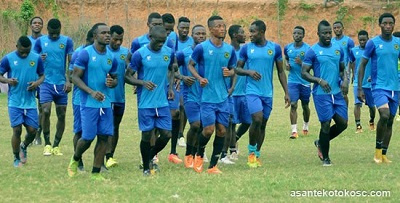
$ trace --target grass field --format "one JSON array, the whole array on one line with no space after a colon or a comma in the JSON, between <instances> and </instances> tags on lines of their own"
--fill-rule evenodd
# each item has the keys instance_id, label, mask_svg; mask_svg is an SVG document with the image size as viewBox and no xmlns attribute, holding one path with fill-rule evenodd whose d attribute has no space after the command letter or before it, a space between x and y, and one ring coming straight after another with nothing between
<instances>
[{"instance_id":1,"label":"grass field","mask_svg":"<svg viewBox=\"0 0 400 203\"><path fill-rule=\"evenodd\" d=\"M69 178L66 171L69 160L73 153L72 140L72 107L68 106L67 125L61 145L64 156L54 157L46 157L42 155L43 146L30 146L28 163L24 167L16 169L12 166L13 157L10 142L12 131L9 125L7 110L7 98L5 94L0 94L0 107L3 113L0 120L0 157L0 202L143 202L147 201L176 202L288 202L296 201L309 202L336 202L340 201L353 202L379 201L396 202L400 200L400 182L398 176L400 170L399 141L398 135L400 122L395 121L392 142L388 154L393 163L389 165L377 165L372 162L375 142L375 133L368 130L368 117L367 108L362 107L362 123L364 127L364 133L356 135L352 104L349 109L349 128L341 135L331 142L331 151L332 167L323 167L317 156L313 141L318 137L319 125L313 103L311 103L311 118L310 135L293 140L288 139L290 132L289 109L284 109L283 92L275 76L275 89L274 106L267 128L267 133L261 156L263 167L255 169L249 169L246 164L247 158L246 154L248 138L247 133L239 145L241 153L236 165L220 165L223 175L198 174L179 165L174 165L168 162L169 146L159 154L161 172L154 177L146 178L142 176L142 171L137 168L140 162L139 149L140 133L137 126L136 98L132 93L131 88L127 88L127 106L125 116L121 125L120 139L115 156L119 162L119 166L111 169L105 176L108 182L92 182L88 173L81 174L74 178ZM375 191L386 190L390 191L390 197L291 197L291 190L356 190ZM93 146L83 155L87 173L91 170L93 158ZM53 105L51 138L54 138L56 118ZM207 151L208 157L212 152L210 141ZM178 148L178 154L184 155L184 148ZM350 94L350 104L354 101L352 94ZM303 122L299 119L300 129Z\"/></svg>"}]
</instances>

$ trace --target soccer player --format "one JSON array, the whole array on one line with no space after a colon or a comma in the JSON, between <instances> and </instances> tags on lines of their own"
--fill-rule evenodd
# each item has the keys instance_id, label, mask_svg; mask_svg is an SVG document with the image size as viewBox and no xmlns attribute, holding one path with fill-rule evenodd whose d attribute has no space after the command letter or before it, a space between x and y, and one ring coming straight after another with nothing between
<instances>
[{"instance_id":1,"label":"soccer player","mask_svg":"<svg viewBox=\"0 0 400 203\"><path fill-rule=\"evenodd\" d=\"M331 43L332 33L332 27L326 20L322 20L318 25L318 32L319 42L313 45L306 53L306 55L302 65L302 78L310 82L314 83L313 90L313 95L315 107L321 126L319 137L314 143L318 150L318 156L323 162L323 166L331 166L331 162L329 157L330 141L336 137L347 128L347 122L348 118L347 111L347 106L342 93L346 94L348 90L348 85L345 67L344 55L343 51L339 45ZM339 86L339 79L343 80L341 86ZM331 120L333 119L335 124L331 126ZM313 76L309 73L312 68L313 70Z\"/></svg>"},{"instance_id":2,"label":"soccer player","mask_svg":"<svg viewBox=\"0 0 400 203\"><path fill-rule=\"evenodd\" d=\"M149 45L141 48L132 55L130 67L125 74L125 82L132 85L138 85L137 89L138 103L138 116L139 128L142 132L140 148L143 164L143 175L148 176L158 171L158 166L151 159L166 146L171 136L171 116L169 108L168 99L172 99L174 95L173 90L174 71L172 65L175 57L172 49L164 45L167 38L167 33L164 27L160 26L155 26L150 31L150 41ZM150 141L155 128L159 129L160 135L155 142L155 146L151 148ZM166 93L167 83L169 82L168 97ZM139 77L136 79L132 76L137 72Z\"/></svg>"},{"instance_id":3,"label":"soccer player","mask_svg":"<svg viewBox=\"0 0 400 203\"><path fill-rule=\"evenodd\" d=\"M32 52L31 49L32 44L28 37L23 36L19 38L16 46L17 50L6 55L0 62L0 83L6 83L10 86L8 96L8 107L10 123L13 130L13 135L11 141L12 148L14 156L14 167L20 167L27 162L27 146L34 140L38 126L38 115L36 107L35 90L44 80L43 70L43 64L40 56ZM27 135L22 143L21 143L22 125L26 127ZM8 78L6 78L2 75L8 72Z\"/></svg>"},{"instance_id":4,"label":"soccer player","mask_svg":"<svg viewBox=\"0 0 400 203\"><path fill-rule=\"evenodd\" d=\"M236 61L236 56L233 47L226 43L222 40L225 35L226 27L224 20L219 16L212 16L207 21L210 34L210 39L203 42L196 46L192 54L188 67L193 76L199 81L202 88L201 101L200 100L201 121L203 128L202 134L198 137L198 148L193 167L196 172L200 173L203 169L203 164L204 150L212 135L216 130L216 135L214 140L211 160L207 172L211 174L218 174L222 173L217 167L217 163L223 147L224 139L229 122L229 115L230 111L228 101L228 94L222 70L234 68ZM198 66L196 71L196 64Z\"/></svg>"},{"instance_id":5,"label":"soccer player","mask_svg":"<svg viewBox=\"0 0 400 203\"><path fill-rule=\"evenodd\" d=\"M363 54L365 49L365 46L369 38L368 36L368 32L362 29L358 34L359 46L354 47L349 54L350 68L353 74L352 79L354 96L355 100L354 105L355 105L354 110L354 114L356 126L356 133L362 133L361 118L360 120L361 115L361 111L362 103L358 98L358 68ZM368 104L370 116L369 124L370 130L375 130L374 124L375 114L376 110L375 109L374 102L372 97L371 88L371 80L370 82L371 74L371 62L369 62L366 67L366 68L362 83L362 88L365 95L366 101L367 106Z\"/></svg>"},{"instance_id":6,"label":"soccer player","mask_svg":"<svg viewBox=\"0 0 400 203\"><path fill-rule=\"evenodd\" d=\"M42 60L44 60L45 80L41 85L40 92L40 103L42 106L42 111L43 113L41 122L43 130L45 145L43 155L47 156L54 155L62 155L59 145L63 135L65 127L65 117L68 99L68 94L71 90L71 84L69 80L68 71L66 68L70 62L73 51L73 43L70 37L60 35L61 29L61 22L57 19L50 19L47 26L48 34L49 35L40 37L36 42L34 48L35 52L41 54ZM56 106L57 120L56 131L53 146L51 146L50 137L50 121L51 107L53 100Z\"/></svg>"},{"instance_id":7,"label":"soccer player","mask_svg":"<svg viewBox=\"0 0 400 203\"><path fill-rule=\"evenodd\" d=\"M346 70L347 80L349 83L350 77L350 71L348 66L349 60L349 54L351 50L354 46L354 41L349 37L343 34L344 27L342 22L341 21L337 21L333 23L333 30L335 34L336 37L333 37L331 41L332 41L332 44L337 44L343 49L344 55L344 59ZM349 102L347 94L345 94L342 92L347 105L348 107Z\"/></svg>"},{"instance_id":8,"label":"soccer player","mask_svg":"<svg viewBox=\"0 0 400 203\"><path fill-rule=\"evenodd\" d=\"M94 159L91 178L95 180L102 180L106 179L99 172L104 161L104 157L107 145L108 137L113 135L113 113L111 107L111 93L110 88L116 87L118 82L117 73L117 69L118 63L111 51L106 48L110 41L110 28L105 25L100 25L93 30L94 40L94 44L87 47L80 51L77 59L75 63L72 77L72 81L81 89L81 110L82 136L78 141L74 154L71 158L68 168L68 176L73 177L76 175L79 162L82 158L82 154L89 148L97 134L97 142L94 151Z\"/></svg>"},{"instance_id":9,"label":"soccer player","mask_svg":"<svg viewBox=\"0 0 400 203\"><path fill-rule=\"evenodd\" d=\"M118 85L112 89L111 96L114 124L114 132L113 136L109 137L107 149L106 154L106 168L112 167L117 165L118 163L114 157L114 153L117 145L119 137L119 127L123 117L125 108L125 85L124 78L125 70L127 65L126 60L127 55L128 57L129 49L122 46L124 35L124 30L121 26L117 25L110 26L110 32L111 38L110 43L107 47L113 54L118 63L117 73L118 79Z\"/></svg>"},{"instance_id":10,"label":"soccer player","mask_svg":"<svg viewBox=\"0 0 400 203\"><path fill-rule=\"evenodd\" d=\"M249 131L249 139L248 152L249 150L248 163L249 167L253 168L261 166L260 155L260 150L264 141L266 125L272 109L273 91L273 82L272 75L275 63L279 80L285 95L284 97L287 108L290 104L287 87L287 78L283 66L281 46L271 41L267 41L265 37L266 27L265 22L258 20L252 23L249 30L251 42L243 46L240 51L240 57L237 66L237 75L247 75L246 98L249 111L252 117L252 122ZM246 62L248 69L243 68Z\"/></svg>"},{"instance_id":11,"label":"soccer player","mask_svg":"<svg viewBox=\"0 0 400 203\"><path fill-rule=\"evenodd\" d=\"M167 32L167 41L172 41L173 47L174 50L176 51L178 41L178 37L176 33L174 31L175 24L175 20L174 16L170 13L166 13L161 16L162 18L163 25Z\"/></svg>"},{"instance_id":12,"label":"soccer player","mask_svg":"<svg viewBox=\"0 0 400 203\"><path fill-rule=\"evenodd\" d=\"M186 112L187 117L189 121L190 127L187 133L187 139L185 156L183 161L186 168L193 168L193 164L195 156L195 154L197 151L196 144L197 146L197 135L201 132L200 109L200 85L199 81L195 81L194 78L188 69L188 64L191 56L195 47L206 40L206 28L202 25L195 25L192 30L192 36L195 43L190 47L185 47L182 51L178 51L176 55L179 68L181 67L182 80L184 80L182 93L184 102L184 109ZM188 77L188 80L183 79Z\"/></svg>"},{"instance_id":13,"label":"soccer player","mask_svg":"<svg viewBox=\"0 0 400 203\"><path fill-rule=\"evenodd\" d=\"M43 26L43 21L41 17L37 16L36 16L31 19L30 24L32 35L27 37L30 39L32 45L31 46L31 51L33 51L34 47L35 44L37 39L42 36L42 33L41 33ZM41 123L39 122L39 127L38 127L36 136L34 142L35 145L41 145L42 141L40 136L42 131ZM38 102L39 117L39 121L40 121L42 116L42 108L40 104L40 102ZM39 101L40 101L39 96L39 87L36 88L37 95L36 95Z\"/></svg>"},{"instance_id":14,"label":"soccer player","mask_svg":"<svg viewBox=\"0 0 400 203\"><path fill-rule=\"evenodd\" d=\"M301 69L302 61L304 60L305 54L310 47L308 44L303 42L303 39L305 35L305 29L301 26L296 26L293 31L293 42L285 46L284 51L285 58L286 62L286 68L289 72L288 79L288 89L291 103L290 114L291 128L292 132L290 138L295 140L298 136L297 127L297 103L300 98L303 113L303 135L308 135L308 124L310 117L309 101L310 101L311 90L310 83L301 77Z\"/></svg>"},{"instance_id":15,"label":"soccer player","mask_svg":"<svg viewBox=\"0 0 400 203\"><path fill-rule=\"evenodd\" d=\"M376 135L376 143L374 159L375 163L388 163L392 162L386 156L392 134L393 121L399 104L399 89L398 66L398 61L400 58L400 39L392 36L395 24L395 17L389 13L384 13L379 18L379 25L381 29L381 34L369 40L366 45L359 67L358 78L358 98L363 101L364 95L362 88L362 80L364 76L365 68L369 60L371 60L371 85L372 95L380 116L377 126Z\"/></svg>"},{"instance_id":16,"label":"soccer player","mask_svg":"<svg viewBox=\"0 0 400 203\"><path fill-rule=\"evenodd\" d=\"M400 59L398 62L398 70L399 84L400 82ZM399 103L399 108L398 115L396 117L396 121L400 121L400 105ZM394 36L400 39L400 32L394 32L393 35ZM399 94L399 98L400 100L400 96Z\"/></svg>"}]
</instances>

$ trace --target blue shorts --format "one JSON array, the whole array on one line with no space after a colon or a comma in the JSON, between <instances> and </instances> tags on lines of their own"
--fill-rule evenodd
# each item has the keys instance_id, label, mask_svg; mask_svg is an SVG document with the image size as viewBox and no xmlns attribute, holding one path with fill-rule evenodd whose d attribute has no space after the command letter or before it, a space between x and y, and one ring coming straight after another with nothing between
<instances>
[{"instance_id":1,"label":"blue shorts","mask_svg":"<svg viewBox=\"0 0 400 203\"><path fill-rule=\"evenodd\" d=\"M227 127L229 126L229 116L230 108L228 103L228 99L226 99L226 100L220 103L201 103L200 105L200 109L201 113L200 113L202 125L204 127L210 126L219 123Z\"/></svg>"},{"instance_id":2,"label":"blue shorts","mask_svg":"<svg viewBox=\"0 0 400 203\"><path fill-rule=\"evenodd\" d=\"M40 84L36 89L36 97L40 102Z\"/></svg>"},{"instance_id":3,"label":"blue shorts","mask_svg":"<svg viewBox=\"0 0 400 203\"><path fill-rule=\"evenodd\" d=\"M172 128L172 120L170 111L169 107L163 107L159 108L139 108L138 111L138 115L139 129L142 131L149 131L155 129L153 128L157 128L165 130L171 130Z\"/></svg>"},{"instance_id":4,"label":"blue shorts","mask_svg":"<svg viewBox=\"0 0 400 203\"><path fill-rule=\"evenodd\" d=\"M336 114L345 119L346 120L348 120L348 114L347 110L348 110L346 103L343 96L341 92L338 93L334 95L330 94L317 95L313 95L314 99L314 102L317 114L320 122L323 122L330 121L335 114Z\"/></svg>"},{"instance_id":5,"label":"blue shorts","mask_svg":"<svg viewBox=\"0 0 400 203\"><path fill-rule=\"evenodd\" d=\"M37 109L23 109L15 107L8 107L9 117L10 123L12 128L13 128L19 125L24 124L25 126L29 126L36 129L38 128L38 114Z\"/></svg>"},{"instance_id":6,"label":"blue shorts","mask_svg":"<svg viewBox=\"0 0 400 203\"><path fill-rule=\"evenodd\" d=\"M47 83L42 83L40 87L40 104L51 102L53 102L58 105L67 105L68 101L68 94L64 92L64 85L54 85Z\"/></svg>"},{"instance_id":7,"label":"blue shorts","mask_svg":"<svg viewBox=\"0 0 400 203\"><path fill-rule=\"evenodd\" d=\"M97 136L95 135L113 136L114 127L113 124L113 113L111 108L98 108L82 107L81 105L81 110L82 132L82 139L89 141L93 140Z\"/></svg>"},{"instance_id":8,"label":"blue shorts","mask_svg":"<svg viewBox=\"0 0 400 203\"><path fill-rule=\"evenodd\" d=\"M229 96L228 98L229 110L229 114L233 116L234 112L234 101L232 96Z\"/></svg>"},{"instance_id":9,"label":"blue shorts","mask_svg":"<svg viewBox=\"0 0 400 203\"><path fill-rule=\"evenodd\" d=\"M357 105L362 105L362 103L358 98L358 88L357 87L353 87L354 99L354 104Z\"/></svg>"},{"instance_id":10,"label":"blue shorts","mask_svg":"<svg viewBox=\"0 0 400 203\"><path fill-rule=\"evenodd\" d=\"M233 96L234 104L233 123L236 124L243 123L250 124L251 122L251 117L247 104L246 96Z\"/></svg>"},{"instance_id":11,"label":"blue shorts","mask_svg":"<svg viewBox=\"0 0 400 203\"><path fill-rule=\"evenodd\" d=\"M187 118L190 124L194 122L200 121L200 104L197 102L193 102L189 101L184 103L184 107Z\"/></svg>"},{"instance_id":12,"label":"blue shorts","mask_svg":"<svg viewBox=\"0 0 400 203\"><path fill-rule=\"evenodd\" d=\"M371 108L375 107L374 101L374 97L373 99L371 88L363 88L363 91L365 96L365 100L366 106L367 104L369 108Z\"/></svg>"},{"instance_id":13,"label":"blue shorts","mask_svg":"<svg viewBox=\"0 0 400 203\"><path fill-rule=\"evenodd\" d=\"M174 99L172 100L168 100L170 110L177 110L179 109L180 97L181 96L180 92L179 92L174 88L173 87L174 95Z\"/></svg>"},{"instance_id":14,"label":"blue shorts","mask_svg":"<svg viewBox=\"0 0 400 203\"><path fill-rule=\"evenodd\" d=\"M374 102L377 108L385 104L388 104L389 106L390 114L393 116L397 115L396 114L399 102L399 95L398 97L399 92L397 91L393 91L378 89L374 89L376 90L372 90L372 95L374 99Z\"/></svg>"},{"instance_id":15,"label":"blue shorts","mask_svg":"<svg viewBox=\"0 0 400 203\"><path fill-rule=\"evenodd\" d=\"M246 98L249 112L252 116L255 113L262 111L263 112L263 116L265 119L269 119L270 114L272 110L272 107L273 101L272 97L262 97L255 95L246 95Z\"/></svg>"},{"instance_id":16,"label":"blue shorts","mask_svg":"<svg viewBox=\"0 0 400 203\"><path fill-rule=\"evenodd\" d=\"M113 104L112 102L112 107L114 117L115 116L121 116L121 118L124 114L125 108L125 103L114 102Z\"/></svg>"},{"instance_id":17,"label":"blue shorts","mask_svg":"<svg viewBox=\"0 0 400 203\"><path fill-rule=\"evenodd\" d=\"M308 102L310 101L311 91L311 87L309 86L305 86L301 84L295 83L288 83L288 89L290 100L292 103L296 103L299 99L303 102L309 103Z\"/></svg>"},{"instance_id":18,"label":"blue shorts","mask_svg":"<svg viewBox=\"0 0 400 203\"><path fill-rule=\"evenodd\" d=\"M75 134L78 133L82 131L81 116L81 112L80 105L77 105L73 104L73 117L74 115L73 131Z\"/></svg>"}]
</instances>

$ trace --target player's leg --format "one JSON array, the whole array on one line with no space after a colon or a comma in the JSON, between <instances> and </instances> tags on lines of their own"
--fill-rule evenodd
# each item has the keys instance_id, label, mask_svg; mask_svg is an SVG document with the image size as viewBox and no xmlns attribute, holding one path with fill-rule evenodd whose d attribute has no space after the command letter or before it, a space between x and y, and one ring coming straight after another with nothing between
<instances>
[{"instance_id":1,"label":"player's leg","mask_svg":"<svg viewBox=\"0 0 400 203\"><path fill-rule=\"evenodd\" d=\"M11 141L12 148L14 156L14 167L18 167L22 166L23 163L22 163L20 155L20 148L22 129L22 124L16 125L18 126L13 127L13 133Z\"/></svg>"},{"instance_id":2,"label":"player's leg","mask_svg":"<svg viewBox=\"0 0 400 203\"><path fill-rule=\"evenodd\" d=\"M323 166L330 166L329 150L330 148L330 126L331 120L329 120L327 121L321 122L321 127L319 136L318 145L321 151L322 155Z\"/></svg>"},{"instance_id":3,"label":"player's leg","mask_svg":"<svg viewBox=\"0 0 400 203\"><path fill-rule=\"evenodd\" d=\"M143 168L143 175L146 176L152 175L150 173L150 167L149 165L151 157L150 156L151 147L150 144L150 140L152 135L151 131L142 131L140 146L140 150L142 158Z\"/></svg>"},{"instance_id":4,"label":"player's leg","mask_svg":"<svg viewBox=\"0 0 400 203\"><path fill-rule=\"evenodd\" d=\"M390 113L389 118L387 125L387 130L385 136L383 140L382 149L382 162L386 163L390 163L393 162L389 160L386 155L390 142L392 134L392 130L394 118L395 117L398 105L398 100L396 99L390 99L389 102L389 109ZM394 98L398 98L396 94L394 97Z\"/></svg>"},{"instance_id":5,"label":"player's leg","mask_svg":"<svg viewBox=\"0 0 400 203\"><path fill-rule=\"evenodd\" d=\"M179 107L178 105L174 105L173 109L169 110L171 111L172 122L171 139L171 146L170 153L168 157L169 162L176 164L179 164L183 162L178 156L176 150L176 148L178 140L179 133L180 117ZM171 105L170 108L172 108Z\"/></svg>"},{"instance_id":6,"label":"player's leg","mask_svg":"<svg viewBox=\"0 0 400 203\"><path fill-rule=\"evenodd\" d=\"M52 149L50 139L50 119L52 103L50 102L46 102L48 103L42 103L42 120L40 121L42 125L43 133L43 134L45 145L43 153L43 155L48 156L50 156L52 153ZM42 91L42 88L41 89Z\"/></svg>"},{"instance_id":7,"label":"player's leg","mask_svg":"<svg viewBox=\"0 0 400 203\"><path fill-rule=\"evenodd\" d=\"M290 115L291 129L291 133L290 137L291 139L295 139L298 137L297 126L297 121L298 113L297 115L298 101L300 97L301 85L301 84L288 83L288 87L289 95L291 103L290 108Z\"/></svg>"},{"instance_id":8,"label":"player's leg","mask_svg":"<svg viewBox=\"0 0 400 203\"><path fill-rule=\"evenodd\" d=\"M227 155L228 149L231 144L232 141L236 136L234 132L234 130L232 130L233 122L234 106L234 102L232 97L228 97L229 113L228 123L228 127L226 129L226 133L224 137L224 142L220 159L221 159L221 162L225 164L233 164L235 163L231 161Z\"/></svg>"},{"instance_id":9,"label":"player's leg","mask_svg":"<svg viewBox=\"0 0 400 203\"><path fill-rule=\"evenodd\" d=\"M27 162L27 147L32 143L35 138L37 131L39 121L37 109L24 109L23 117L24 121L24 125L26 129L27 135L26 134L25 139L20 145L20 156L22 164Z\"/></svg>"},{"instance_id":10,"label":"player's leg","mask_svg":"<svg viewBox=\"0 0 400 203\"><path fill-rule=\"evenodd\" d=\"M181 91L180 98L180 107L179 105L180 119L179 132L178 141L178 145L181 147L186 147L186 144L185 139L183 133L187 122L187 118L184 106L183 95Z\"/></svg>"},{"instance_id":11,"label":"player's leg","mask_svg":"<svg viewBox=\"0 0 400 203\"><path fill-rule=\"evenodd\" d=\"M301 104L303 112L303 131L302 129L303 135L308 135L308 131L309 129L308 125L309 125L310 114L309 101L310 103L311 90L310 86L301 86L301 91L300 96Z\"/></svg>"},{"instance_id":12,"label":"player's leg","mask_svg":"<svg viewBox=\"0 0 400 203\"><path fill-rule=\"evenodd\" d=\"M187 133L186 139L187 138L185 157L184 160L184 164L186 168L193 168L193 164L195 156L195 154L197 151L197 135L201 132L200 113L200 105L196 102L185 102L185 109L187 117L189 121L190 127Z\"/></svg>"},{"instance_id":13,"label":"player's leg","mask_svg":"<svg viewBox=\"0 0 400 203\"><path fill-rule=\"evenodd\" d=\"M125 103L114 103L113 106L113 121L114 129L113 136L108 137L107 147L106 154L106 166L107 168L115 166L119 163L114 159L114 153L116 149L118 143L119 137L119 129L124 113L125 107Z\"/></svg>"},{"instance_id":14,"label":"player's leg","mask_svg":"<svg viewBox=\"0 0 400 203\"><path fill-rule=\"evenodd\" d=\"M369 121L369 126L371 131L375 131L375 126L374 121L376 114L376 110L374 102L374 98L372 96L371 88L363 88L364 93L365 97L365 104L368 105L369 109L370 120Z\"/></svg>"},{"instance_id":15,"label":"player's leg","mask_svg":"<svg viewBox=\"0 0 400 203\"><path fill-rule=\"evenodd\" d=\"M172 127L171 116L169 107L164 107L160 108L156 109L158 115L155 119L155 128L157 128L160 134L160 136L156 139L154 147L151 149L151 153L150 156L153 157L162 150L164 149L171 137L171 131Z\"/></svg>"},{"instance_id":16,"label":"player's leg","mask_svg":"<svg viewBox=\"0 0 400 203\"><path fill-rule=\"evenodd\" d=\"M389 120L390 119L389 100L386 91L382 90L373 90L372 94L374 98L374 102L378 109L378 114L379 112L380 117L377 124L376 135L376 143L374 159L375 163L382 163L382 150L383 140L385 137L387 133Z\"/></svg>"},{"instance_id":17,"label":"player's leg","mask_svg":"<svg viewBox=\"0 0 400 203\"><path fill-rule=\"evenodd\" d=\"M260 136L261 132L261 127L264 119L263 116L263 106L260 97L251 95L246 95L247 102L249 110L250 115L251 114L252 118L252 122L249 129L249 142L248 149L249 153L248 160L247 164L251 167L257 167L256 153L257 149L257 141Z\"/></svg>"},{"instance_id":18,"label":"player's leg","mask_svg":"<svg viewBox=\"0 0 400 203\"><path fill-rule=\"evenodd\" d=\"M261 100L262 100L263 110L263 119L262 121L260 133L258 137L257 138L257 148L255 153L256 157L257 165L259 167L261 166L260 155L261 155L260 151L263 144L265 138L267 122L271 113L272 109L272 97L262 97Z\"/></svg>"},{"instance_id":19,"label":"player's leg","mask_svg":"<svg viewBox=\"0 0 400 203\"><path fill-rule=\"evenodd\" d=\"M74 121L73 128L74 136L73 140L74 152L76 151L76 148L78 140L81 138L82 134L81 118L80 105L77 105L73 104L73 111ZM84 167L82 159L80 160L79 161L79 169L80 171L84 171Z\"/></svg>"},{"instance_id":20,"label":"player's leg","mask_svg":"<svg viewBox=\"0 0 400 203\"><path fill-rule=\"evenodd\" d=\"M354 93L354 114L356 126L356 133L360 133L364 132L362 131L361 120L360 121L361 116L361 112L362 102L357 98L358 92L358 88L356 87L355 86L353 91Z\"/></svg>"},{"instance_id":21,"label":"player's leg","mask_svg":"<svg viewBox=\"0 0 400 203\"><path fill-rule=\"evenodd\" d=\"M62 138L65 128L65 119L66 115L67 105L64 105L56 104L57 123L56 126L56 132L53 145L53 149L52 153L55 155L63 155L59 147L59 144Z\"/></svg>"},{"instance_id":22,"label":"player's leg","mask_svg":"<svg viewBox=\"0 0 400 203\"><path fill-rule=\"evenodd\" d=\"M39 126L37 130L37 132L35 138L34 144L37 145L41 145L42 143L41 137L42 129L41 122L40 122L42 119L42 107L39 101L38 103L38 108L37 106L39 113L38 117L39 121ZM38 94L39 96L39 93Z\"/></svg>"},{"instance_id":23,"label":"player's leg","mask_svg":"<svg viewBox=\"0 0 400 203\"><path fill-rule=\"evenodd\" d=\"M250 126L251 120L252 119L248 109L247 100L245 96L241 96L237 97L234 97L234 106L235 104L234 113L234 123L237 124L241 123L235 133L236 135L236 142L246 133ZM236 129L236 126L234 126L234 129Z\"/></svg>"}]
</instances>

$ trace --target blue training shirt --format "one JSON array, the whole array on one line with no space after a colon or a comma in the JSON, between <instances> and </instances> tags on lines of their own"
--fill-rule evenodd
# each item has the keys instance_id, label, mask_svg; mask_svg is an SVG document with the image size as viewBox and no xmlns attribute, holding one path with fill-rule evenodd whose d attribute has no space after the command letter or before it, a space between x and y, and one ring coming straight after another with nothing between
<instances>
[{"instance_id":1,"label":"blue training shirt","mask_svg":"<svg viewBox=\"0 0 400 203\"><path fill-rule=\"evenodd\" d=\"M192 47L194 43L194 41L192 37L191 36L187 36L189 37L185 40L187 41L183 41L179 40L179 37L177 43L176 51L181 51L188 47Z\"/></svg>"},{"instance_id":2,"label":"blue training shirt","mask_svg":"<svg viewBox=\"0 0 400 203\"><path fill-rule=\"evenodd\" d=\"M392 91L399 91L398 65L398 61L400 57L400 39L393 36L390 41L383 40L381 36L376 36L368 41L366 45L363 57L371 61L371 69L372 89L380 89Z\"/></svg>"},{"instance_id":3,"label":"blue training shirt","mask_svg":"<svg viewBox=\"0 0 400 203\"><path fill-rule=\"evenodd\" d=\"M150 43L149 33L148 35L148 33L134 39L131 44L131 50L130 50L132 54L140 48ZM173 41L167 38L166 43L165 41L164 46L166 46L174 50L175 45Z\"/></svg>"},{"instance_id":4,"label":"blue training shirt","mask_svg":"<svg viewBox=\"0 0 400 203\"><path fill-rule=\"evenodd\" d=\"M246 92L246 83L247 77L245 76L236 75L236 82L234 90L232 94L232 96L245 96ZM235 50L235 53L238 60L240 57L240 48L239 50ZM244 69L248 69L247 67L247 63L245 63Z\"/></svg>"},{"instance_id":5,"label":"blue training shirt","mask_svg":"<svg viewBox=\"0 0 400 203\"><path fill-rule=\"evenodd\" d=\"M66 63L67 55L73 54L73 41L68 36L60 35L58 39L53 41L46 35L45 35L37 39L34 49L36 53L41 54L45 53L48 56L44 62L45 78L44 82L55 85L60 85L65 84L66 78L65 74L66 72Z\"/></svg>"},{"instance_id":6,"label":"blue training shirt","mask_svg":"<svg viewBox=\"0 0 400 203\"><path fill-rule=\"evenodd\" d=\"M85 84L94 91L99 91L105 95L104 101L98 101L89 94L81 90L81 107L102 108L111 108L111 88L106 86L106 80L107 74L116 74L117 70L118 62L114 58L113 54L108 49L103 53L98 52L93 45L90 45L80 51L77 59L75 63L75 68L81 68L84 72L82 79Z\"/></svg>"},{"instance_id":7,"label":"blue training shirt","mask_svg":"<svg viewBox=\"0 0 400 203\"><path fill-rule=\"evenodd\" d=\"M191 58L191 56L193 52L193 47L187 47L181 51L178 51L176 55L178 65L181 67L181 74L185 76L193 76L189 70L188 67L189 62ZM196 80L189 88L184 82L183 85L183 98L185 102L189 101L190 102L200 102L200 84L198 80ZM196 65L195 67L197 71L198 70Z\"/></svg>"},{"instance_id":8,"label":"blue training shirt","mask_svg":"<svg viewBox=\"0 0 400 203\"><path fill-rule=\"evenodd\" d=\"M353 86L356 87L358 86L358 75L359 65L361 61L362 56L364 52L364 48L363 50L360 46L355 46L351 51L349 57L349 61L353 63L355 63L354 72L354 79ZM365 88L371 88L371 82L368 82L368 78L370 78L371 74L371 61L368 61L364 73L364 75L362 83L362 87Z\"/></svg>"},{"instance_id":9,"label":"blue training shirt","mask_svg":"<svg viewBox=\"0 0 400 203\"><path fill-rule=\"evenodd\" d=\"M346 67L349 61L349 54L351 50L355 45L353 40L349 37L345 35L342 35L344 36L340 39L337 39L337 37L333 37L331 40L332 44L337 44L342 48L344 55L344 60Z\"/></svg>"},{"instance_id":10,"label":"blue training shirt","mask_svg":"<svg viewBox=\"0 0 400 203\"><path fill-rule=\"evenodd\" d=\"M126 58L129 52L129 49L125 47L121 46L118 50L114 50L108 45L107 47L113 54L118 63L117 73L118 79L118 83L116 87L112 89L111 90L111 102L121 103L125 103L125 84L124 79L126 64Z\"/></svg>"},{"instance_id":11,"label":"blue training shirt","mask_svg":"<svg viewBox=\"0 0 400 203\"><path fill-rule=\"evenodd\" d=\"M73 93L72 98L73 105L80 105L80 90L78 86L74 85L73 89ZM85 46L83 45L79 47L74 51L74 52L71 58L70 64L69 66L69 70L72 71L73 71L75 62L79 55L79 53Z\"/></svg>"},{"instance_id":12,"label":"blue training shirt","mask_svg":"<svg viewBox=\"0 0 400 203\"><path fill-rule=\"evenodd\" d=\"M35 39L35 37L34 39L32 35L30 36L28 36L28 37L31 42L31 52L35 51L34 50L35 45L37 40L39 37Z\"/></svg>"},{"instance_id":13,"label":"blue training shirt","mask_svg":"<svg viewBox=\"0 0 400 203\"><path fill-rule=\"evenodd\" d=\"M8 107L14 107L24 109L37 109L35 96L36 90L28 91L27 89L29 85L28 83L36 81L39 77L37 76L43 75L44 72L43 63L39 55L35 53L31 52L29 54L26 58L22 58L18 55L17 51L13 51L5 56L0 63L0 74L8 73L8 78L15 78L19 81L16 86L9 86L8 97Z\"/></svg>"},{"instance_id":14,"label":"blue training shirt","mask_svg":"<svg viewBox=\"0 0 400 203\"><path fill-rule=\"evenodd\" d=\"M339 45L331 43L330 47L324 47L317 43L316 43L307 51L303 64L308 65L313 67L314 76L322 79L326 81L329 85L331 89L331 92L325 93L319 84L314 84L313 89L313 94L317 95L332 94L336 94L340 92L339 79L340 81L340 68L339 64L344 62L344 55L343 51Z\"/></svg>"},{"instance_id":15,"label":"blue training shirt","mask_svg":"<svg viewBox=\"0 0 400 203\"><path fill-rule=\"evenodd\" d=\"M263 97L273 97L273 74L274 62L282 61L282 53L280 45L270 41L267 41L265 45L261 46L258 46L254 43L249 43L245 45L241 48L240 55L240 60L247 63L248 69L251 70L256 71L261 74L261 80L257 81L251 78L252 77L247 77L246 95L255 95Z\"/></svg>"},{"instance_id":16,"label":"blue training shirt","mask_svg":"<svg viewBox=\"0 0 400 203\"><path fill-rule=\"evenodd\" d=\"M138 73L138 80L151 81L157 86L151 91L142 86L137 86L137 94L138 108L144 109L145 108L158 108L165 107L169 106L167 96L168 71L172 66L174 57L174 51L170 48L166 46L163 46L162 49L157 52L150 50L149 46L145 46L136 51L132 56L131 61L130 67Z\"/></svg>"},{"instance_id":17,"label":"blue training shirt","mask_svg":"<svg viewBox=\"0 0 400 203\"><path fill-rule=\"evenodd\" d=\"M222 68L225 67L230 68L234 68L237 60L234 48L230 45L224 42L220 47L216 47L210 40L206 40L196 46L192 54L192 60L197 64L198 68L198 72L200 76L208 80L208 84L202 88L201 93L201 102L210 103L220 103L225 101L228 96L227 85L224 77Z\"/></svg>"},{"instance_id":18,"label":"blue training shirt","mask_svg":"<svg viewBox=\"0 0 400 203\"><path fill-rule=\"evenodd\" d=\"M301 77L301 64L296 64L295 60L298 56L303 62L306 53L310 47L307 43L303 43L301 47L297 47L296 48L295 43L290 43L284 47L284 51L285 59L289 61L290 69L288 76L288 83L301 84L306 86L310 86L310 82L309 82L305 80Z\"/></svg>"}]
</instances>

